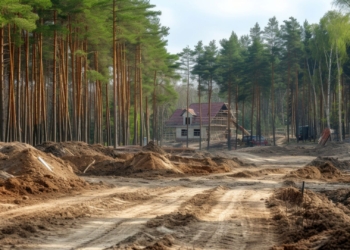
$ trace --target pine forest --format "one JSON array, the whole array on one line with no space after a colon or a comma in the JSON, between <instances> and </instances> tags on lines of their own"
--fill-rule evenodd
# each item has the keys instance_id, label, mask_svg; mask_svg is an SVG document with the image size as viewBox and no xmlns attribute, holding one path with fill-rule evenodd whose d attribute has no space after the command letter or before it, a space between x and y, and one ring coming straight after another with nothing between
<instances>
[{"instance_id":1,"label":"pine forest","mask_svg":"<svg viewBox=\"0 0 350 250\"><path fill-rule=\"evenodd\" d=\"M276 129L286 129L288 138L295 137L298 127L307 124L319 135L326 127L335 129L339 141L350 131L350 45L350 12L334 10L328 12L316 23L301 22L292 17L280 21L275 17L270 18L266 27L261 27L258 23L245 35L238 37L234 31L227 38L215 37L208 45L200 41L192 47L187 46L178 55L167 52L167 36L171 30L160 23L161 12L149 0L31 0L1 0L0 8L0 140L5 142L18 141L35 145L45 142L81 141L111 146L126 145L143 145L144 138L161 140L165 122L176 108L184 108L192 102L209 102L219 100L226 102L237 115L238 123L255 134L272 135L274 144ZM334 3L342 10L350 8L349 1L338 0Z\"/></svg>"}]
</instances>

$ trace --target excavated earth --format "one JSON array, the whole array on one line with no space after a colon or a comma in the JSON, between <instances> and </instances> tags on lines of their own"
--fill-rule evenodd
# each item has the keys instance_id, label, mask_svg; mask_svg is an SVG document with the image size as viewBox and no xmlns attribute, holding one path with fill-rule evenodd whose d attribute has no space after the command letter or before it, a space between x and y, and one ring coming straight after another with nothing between
<instances>
[{"instance_id":1,"label":"excavated earth","mask_svg":"<svg viewBox=\"0 0 350 250\"><path fill-rule=\"evenodd\" d=\"M151 142L146 147L121 148L115 149L98 145L89 145L83 142L45 143L34 147L21 143L0 143L0 249L193 249L350 249L350 144L344 143L328 143L324 148L309 143L247 148L230 151L217 148L209 152L203 151L174 150L173 154Z\"/></svg>"}]
</instances>

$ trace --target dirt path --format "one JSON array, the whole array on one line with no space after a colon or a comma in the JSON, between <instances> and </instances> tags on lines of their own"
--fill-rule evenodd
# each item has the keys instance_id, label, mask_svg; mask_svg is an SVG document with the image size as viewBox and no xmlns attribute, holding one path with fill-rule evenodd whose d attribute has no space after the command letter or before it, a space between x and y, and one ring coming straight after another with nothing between
<instances>
[{"instance_id":1,"label":"dirt path","mask_svg":"<svg viewBox=\"0 0 350 250\"><path fill-rule=\"evenodd\" d=\"M36 205L12 209L8 211L0 213L1 222L10 226L23 224L24 218L30 218L31 222L37 225L43 224L42 229L26 239L10 241L0 249L126 249L133 244L145 248L144 242L139 239L143 237L155 242L170 234L173 238L173 242L169 249L229 249L233 246L237 249L269 249L276 241L274 231L270 224L271 215L265 205L265 201L272 193L275 188L280 186L282 174L278 175L265 176L253 179L243 179L233 178L226 174L219 174L209 176L153 180L118 178L88 177L90 181L97 182L102 181L116 186L109 189L87 192L73 196L45 202ZM291 165L291 158L285 159L288 165L283 165L284 160L277 158L267 158L244 154L245 160L253 162L258 166L285 167L299 167L309 161L309 157L301 158L295 158ZM176 214L198 216L198 220L180 220ZM159 216L163 220L161 224L153 227L147 224L159 220ZM50 218L63 218L52 224Z\"/></svg>"},{"instance_id":2,"label":"dirt path","mask_svg":"<svg viewBox=\"0 0 350 250\"><path fill-rule=\"evenodd\" d=\"M261 199L261 193L257 194L254 190L246 190L246 187L241 187L236 190L228 190L220 199L218 205L214 207L210 213L202 219L203 221L197 224L193 229L194 235L190 235L191 240L189 245L195 246L199 249L230 249L230 247L235 246L235 249L268 249L275 240L273 233L266 224L269 217L269 213L265 207L265 203ZM266 192L266 198L270 193Z\"/></svg>"}]
</instances>

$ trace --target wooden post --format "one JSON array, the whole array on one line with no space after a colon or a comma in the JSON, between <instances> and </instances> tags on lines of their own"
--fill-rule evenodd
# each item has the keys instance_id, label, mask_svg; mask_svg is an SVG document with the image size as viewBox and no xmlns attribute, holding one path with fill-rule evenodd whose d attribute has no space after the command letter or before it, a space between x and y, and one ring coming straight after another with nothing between
<instances>
[{"instance_id":1,"label":"wooden post","mask_svg":"<svg viewBox=\"0 0 350 250\"><path fill-rule=\"evenodd\" d=\"M303 201L305 187L305 183L303 180L301 192L302 192L302 199Z\"/></svg>"}]
</instances>

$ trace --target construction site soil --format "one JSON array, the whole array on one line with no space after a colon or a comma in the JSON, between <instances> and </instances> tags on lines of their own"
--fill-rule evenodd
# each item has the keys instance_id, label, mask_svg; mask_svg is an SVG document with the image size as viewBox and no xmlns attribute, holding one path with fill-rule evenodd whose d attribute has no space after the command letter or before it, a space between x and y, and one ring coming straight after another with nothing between
<instances>
[{"instance_id":1,"label":"construction site soil","mask_svg":"<svg viewBox=\"0 0 350 250\"><path fill-rule=\"evenodd\" d=\"M230 151L221 147L206 151L183 149L161 148L151 141L146 147L120 147L116 149L99 145L91 145L81 142L46 142L35 147L18 142L0 143L0 249L174 249L350 249L350 174L350 144L332 142L323 147L310 143L292 143L284 145L241 148ZM301 187L304 181L304 192Z\"/></svg>"}]
</instances>

